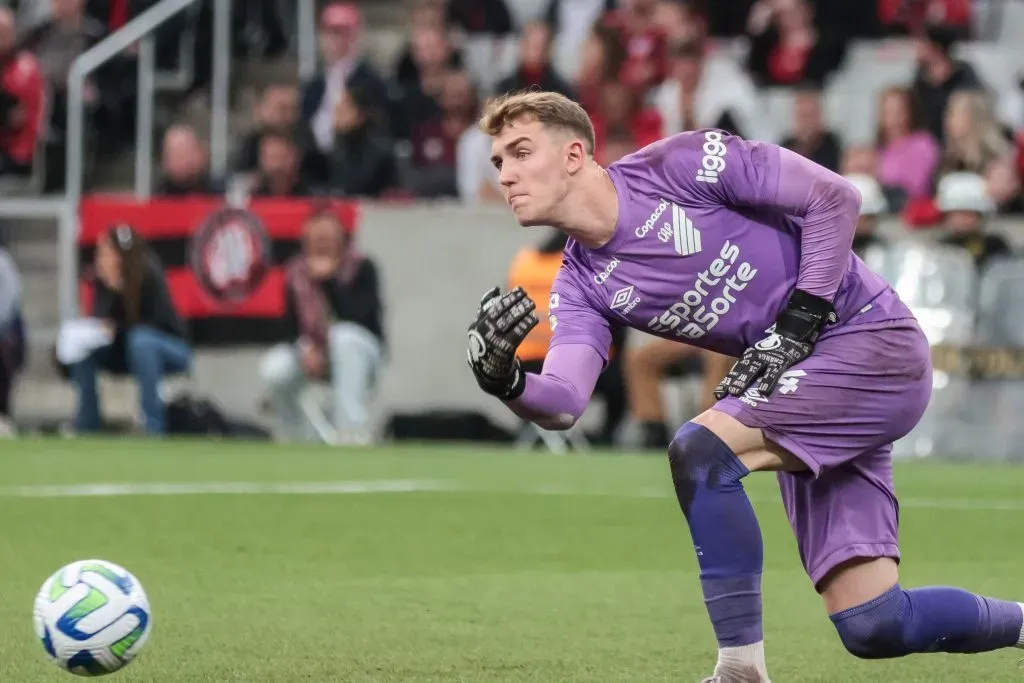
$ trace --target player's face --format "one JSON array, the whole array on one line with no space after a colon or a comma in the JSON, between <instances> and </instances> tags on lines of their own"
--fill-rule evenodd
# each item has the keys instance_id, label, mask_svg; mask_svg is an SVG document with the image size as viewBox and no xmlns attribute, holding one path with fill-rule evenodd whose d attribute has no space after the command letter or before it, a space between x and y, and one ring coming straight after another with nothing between
<instances>
[{"instance_id":1,"label":"player's face","mask_svg":"<svg viewBox=\"0 0 1024 683\"><path fill-rule=\"evenodd\" d=\"M492 140L492 162L498 170L503 194L515 214L520 226L547 225L564 193L568 179L569 143L545 128L543 124L531 117L514 121Z\"/></svg>"}]
</instances>

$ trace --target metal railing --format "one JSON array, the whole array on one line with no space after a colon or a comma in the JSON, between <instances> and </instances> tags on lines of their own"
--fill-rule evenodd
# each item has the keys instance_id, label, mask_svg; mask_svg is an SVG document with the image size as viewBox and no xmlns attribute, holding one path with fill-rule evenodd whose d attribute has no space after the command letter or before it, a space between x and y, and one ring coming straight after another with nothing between
<instances>
[{"instance_id":1,"label":"metal railing","mask_svg":"<svg viewBox=\"0 0 1024 683\"><path fill-rule=\"evenodd\" d=\"M155 93L162 90L182 90L194 75L194 59L183 43L180 66L176 72L162 73L156 71L154 31L177 14L193 6L198 0L161 0L76 59L69 73L65 181L64 199L45 198L12 203L5 199L0 215L10 217L55 217L58 221L58 296L61 319L77 316L77 240L85 158L85 83L91 73L138 41L136 153L134 183L135 194L142 199L150 198L153 181ZM223 177L228 165L229 84L231 60L231 2L227 0L214 1L213 57L211 91L210 168L215 177ZM317 67L316 44L316 0L296 0L299 78L311 78Z\"/></svg>"}]
</instances>

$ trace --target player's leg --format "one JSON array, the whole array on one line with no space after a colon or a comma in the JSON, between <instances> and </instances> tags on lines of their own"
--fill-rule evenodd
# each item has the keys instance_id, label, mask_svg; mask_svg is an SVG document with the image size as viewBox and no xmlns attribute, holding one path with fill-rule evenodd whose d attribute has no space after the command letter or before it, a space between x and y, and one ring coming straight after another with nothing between
<instances>
[{"instance_id":1,"label":"player's leg","mask_svg":"<svg viewBox=\"0 0 1024 683\"><path fill-rule=\"evenodd\" d=\"M786 450L765 439L761 429L746 426L732 416L713 409L704 412L678 430L669 450L669 461L677 498L688 525L697 554L704 600L719 646L718 660L715 671L724 681L755 682L769 681L764 656L761 589L760 585L763 562L763 544L758 522L741 480L752 471L805 470L807 465Z\"/></svg>"},{"instance_id":2,"label":"player's leg","mask_svg":"<svg viewBox=\"0 0 1024 683\"><path fill-rule=\"evenodd\" d=\"M890 658L926 652L975 653L1011 647L1024 647L1024 605L979 595L960 588L939 586L904 589L899 583L897 563L893 558L884 557L868 558L850 559L831 570L818 585L826 607L844 645L851 654L866 659Z\"/></svg>"}]
</instances>

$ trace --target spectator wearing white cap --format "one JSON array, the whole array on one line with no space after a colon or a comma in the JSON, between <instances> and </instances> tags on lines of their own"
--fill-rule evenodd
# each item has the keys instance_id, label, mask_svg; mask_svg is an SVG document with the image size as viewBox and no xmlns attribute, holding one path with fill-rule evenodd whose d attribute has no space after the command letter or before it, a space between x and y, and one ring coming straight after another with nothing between
<instances>
[{"instance_id":1,"label":"spectator wearing white cap","mask_svg":"<svg viewBox=\"0 0 1024 683\"><path fill-rule=\"evenodd\" d=\"M862 173L852 173L845 176L857 189L861 197L861 202L858 221L852 245L852 249L859 257L864 258L868 250L872 247L885 245L885 240L878 236L876 231L879 218L889 211L888 204L878 181L870 175Z\"/></svg>"},{"instance_id":2,"label":"spectator wearing white cap","mask_svg":"<svg viewBox=\"0 0 1024 683\"><path fill-rule=\"evenodd\" d=\"M938 184L936 202L943 218L943 226L949 233L941 240L945 244L968 250L979 270L993 257L1010 255L1012 250L1006 241L999 235L985 232L984 228L988 218L995 210L995 204L988 192L985 179L976 173L966 172L955 172L942 177Z\"/></svg>"},{"instance_id":3,"label":"spectator wearing white cap","mask_svg":"<svg viewBox=\"0 0 1024 683\"><path fill-rule=\"evenodd\" d=\"M380 113L387 112L389 98L387 85L362 56L359 44L362 31L362 14L355 4L347 2L336 2L328 5L321 14L318 39L322 60L322 71L303 86L301 107L303 120L309 123L318 147L322 152L331 152L335 138L334 115L338 103L348 85L357 83L370 95Z\"/></svg>"}]
</instances>

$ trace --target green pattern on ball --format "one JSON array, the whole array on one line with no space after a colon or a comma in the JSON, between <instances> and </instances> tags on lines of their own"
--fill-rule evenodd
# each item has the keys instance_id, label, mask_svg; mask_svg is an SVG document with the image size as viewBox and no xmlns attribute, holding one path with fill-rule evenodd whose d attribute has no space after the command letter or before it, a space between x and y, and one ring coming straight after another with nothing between
<instances>
[{"instance_id":1,"label":"green pattern on ball","mask_svg":"<svg viewBox=\"0 0 1024 683\"><path fill-rule=\"evenodd\" d=\"M53 602L60 598L70 588L64 584L64 574L63 570L54 577L50 587L49 598L51 602Z\"/></svg>"},{"instance_id":2,"label":"green pattern on ball","mask_svg":"<svg viewBox=\"0 0 1024 683\"><path fill-rule=\"evenodd\" d=\"M108 603L107 597L100 591L91 587L89 592L82 600L77 603L66 612L66 616L72 623L76 623L84 617L102 607Z\"/></svg>"},{"instance_id":3,"label":"green pattern on ball","mask_svg":"<svg viewBox=\"0 0 1024 683\"><path fill-rule=\"evenodd\" d=\"M108 567L100 564L92 563L85 563L80 568L80 573L84 574L88 572L99 574L115 585L121 585L122 577Z\"/></svg>"},{"instance_id":4,"label":"green pattern on ball","mask_svg":"<svg viewBox=\"0 0 1024 683\"><path fill-rule=\"evenodd\" d=\"M109 650L117 657L123 659L126 652L143 636L144 629L141 623L127 635L112 645Z\"/></svg>"}]
</instances>

